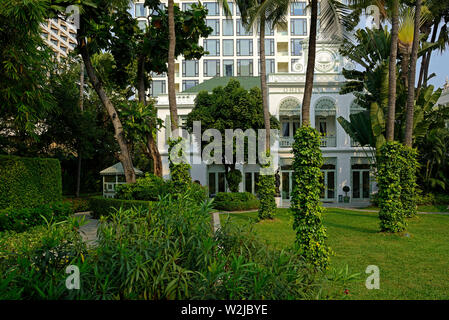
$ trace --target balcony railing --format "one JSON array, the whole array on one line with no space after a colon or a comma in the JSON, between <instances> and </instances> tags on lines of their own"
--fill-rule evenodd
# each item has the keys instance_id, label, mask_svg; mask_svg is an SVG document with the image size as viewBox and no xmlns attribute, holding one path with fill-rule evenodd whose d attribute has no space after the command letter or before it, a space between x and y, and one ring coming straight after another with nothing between
<instances>
[{"instance_id":1,"label":"balcony railing","mask_svg":"<svg viewBox=\"0 0 449 320\"><path fill-rule=\"evenodd\" d=\"M324 137L321 137L321 147L336 147L336 137L334 136L328 136Z\"/></svg>"},{"instance_id":2,"label":"balcony railing","mask_svg":"<svg viewBox=\"0 0 449 320\"><path fill-rule=\"evenodd\" d=\"M322 137L321 140L321 147L325 148L326 147L336 147L336 137L334 136L330 136L328 137ZM294 138L292 137L280 137L280 143L279 141L280 148L291 148L294 142Z\"/></svg>"},{"instance_id":3,"label":"balcony railing","mask_svg":"<svg viewBox=\"0 0 449 320\"><path fill-rule=\"evenodd\" d=\"M292 137L280 137L280 148L288 148L292 147L292 146L294 142L294 138Z\"/></svg>"}]
</instances>

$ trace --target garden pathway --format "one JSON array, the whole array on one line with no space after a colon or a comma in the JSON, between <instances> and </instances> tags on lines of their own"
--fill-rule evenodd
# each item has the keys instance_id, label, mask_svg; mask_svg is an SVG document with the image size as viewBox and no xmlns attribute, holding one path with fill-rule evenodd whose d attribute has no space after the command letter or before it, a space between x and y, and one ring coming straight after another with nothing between
<instances>
[{"instance_id":1,"label":"garden pathway","mask_svg":"<svg viewBox=\"0 0 449 320\"><path fill-rule=\"evenodd\" d=\"M93 219L90 214L90 212L79 212L81 213L76 213L75 216L79 217L83 217L85 218L87 223L84 225L80 227L79 231L82 238L86 243L89 247L96 244L98 239L97 235L97 231L99 223L98 219Z\"/></svg>"}]
</instances>

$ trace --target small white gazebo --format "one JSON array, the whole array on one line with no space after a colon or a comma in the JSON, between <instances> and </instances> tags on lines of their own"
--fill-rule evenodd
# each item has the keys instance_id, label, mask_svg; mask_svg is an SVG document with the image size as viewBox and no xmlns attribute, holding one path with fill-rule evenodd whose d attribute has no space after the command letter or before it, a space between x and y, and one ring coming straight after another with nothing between
<instances>
[{"instance_id":1,"label":"small white gazebo","mask_svg":"<svg viewBox=\"0 0 449 320\"><path fill-rule=\"evenodd\" d=\"M100 172L103 182L103 196L106 198L114 198L116 190L116 186L121 184L125 184L126 182L123 166L120 161L112 166L105 169ZM140 170L134 167L135 174L138 176L144 173Z\"/></svg>"}]
</instances>

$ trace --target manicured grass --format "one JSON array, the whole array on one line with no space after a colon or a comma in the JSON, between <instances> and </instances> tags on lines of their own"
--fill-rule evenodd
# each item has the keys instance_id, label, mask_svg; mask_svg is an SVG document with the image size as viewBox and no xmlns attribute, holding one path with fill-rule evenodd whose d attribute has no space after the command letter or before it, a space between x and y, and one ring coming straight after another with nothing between
<instances>
[{"instance_id":1,"label":"manicured grass","mask_svg":"<svg viewBox=\"0 0 449 320\"><path fill-rule=\"evenodd\" d=\"M449 299L449 215L421 215L408 220L409 226L406 234L385 234L379 232L379 221L376 213L349 211L338 209L328 209L324 215L324 223L327 229L328 237L328 242L335 254L331 259L332 268L339 270L348 265L350 273L361 273L358 279L349 283L343 288L331 288L339 292L349 289L349 299ZM293 244L295 236L292 226L292 217L288 209L278 209L275 220L258 222L254 227L255 232L278 248L282 248ZM380 270L380 290L368 290L365 286L365 281L368 276L365 272L367 265L377 265ZM222 223L229 217L231 223L245 224L255 220L257 213L221 214Z\"/></svg>"},{"instance_id":2,"label":"manicured grass","mask_svg":"<svg viewBox=\"0 0 449 320\"><path fill-rule=\"evenodd\" d=\"M449 212L449 205L447 204L443 205L422 205L418 206L418 211L421 212ZM379 208L375 206L371 206L367 207L361 209L363 210L379 210Z\"/></svg>"}]
</instances>

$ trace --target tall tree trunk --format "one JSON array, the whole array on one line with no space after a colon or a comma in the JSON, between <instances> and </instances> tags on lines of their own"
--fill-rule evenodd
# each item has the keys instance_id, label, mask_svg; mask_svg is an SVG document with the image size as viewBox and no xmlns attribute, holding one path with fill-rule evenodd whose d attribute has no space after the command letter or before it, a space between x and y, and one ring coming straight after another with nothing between
<instances>
[{"instance_id":1,"label":"tall tree trunk","mask_svg":"<svg viewBox=\"0 0 449 320\"><path fill-rule=\"evenodd\" d=\"M117 112L114 106L108 97L102 83L98 78L92 65L86 42L84 38L78 36L78 46L89 78L104 107L105 107L113 124L115 133L114 135L120 147L120 153L118 157L124 168L125 178L127 183L132 183L136 181L136 177L129 148L124 136L123 126L122 125Z\"/></svg>"},{"instance_id":2,"label":"tall tree trunk","mask_svg":"<svg viewBox=\"0 0 449 320\"><path fill-rule=\"evenodd\" d=\"M148 134L146 138L147 140L146 146L148 150L148 154L151 158L153 163L153 173L158 176L162 177L162 163L161 156L157 147L156 142L152 134ZM138 69L137 73L138 83L137 88L138 92L138 96L139 102L146 106L147 104L146 94L145 77L145 58L141 54L138 58ZM155 126L153 119L150 119L150 128L154 128Z\"/></svg>"},{"instance_id":3,"label":"tall tree trunk","mask_svg":"<svg viewBox=\"0 0 449 320\"><path fill-rule=\"evenodd\" d=\"M416 0L415 18L414 27L414 37L410 62L410 68L408 80L408 86L409 88L407 97L406 118L405 140L404 143L407 146L412 147L413 126L414 116L415 89L416 68L418 56L420 31L419 28L421 16L421 10L422 0Z\"/></svg>"},{"instance_id":4,"label":"tall tree trunk","mask_svg":"<svg viewBox=\"0 0 449 320\"><path fill-rule=\"evenodd\" d=\"M173 137L177 137L178 122L178 118L176 102L175 81L175 53L176 39L175 30L174 7L174 0L168 0L168 18L169 32L168 67L168 90L169 106L171 122L171 129Z\"/></svg>"},{"instance_id":5,"label":"tall tree trunk","mask_svg":"<svg viewBox=\"0 0 449 320\"><path fill-rule=\"evenodd\" d=\"M397 81L396 74L396 65L398 46L398 40L399 18L399 0L394 0L393 5L392 21L391 42L390 52L389 67L389 82L388 105L388 112L386 133L386 137L387 141L394 141L394 135L396 100L396 85Z\"/></svg>"},{"instance_id":6,"label":"tall tree trunk","mask_svg":"<svg viewBox=\"0 0 449 320\"><path fill-rule=\"evenodd\" d=\"M401 50L402 56L401 64L402 72L401 78L404 83L406 91L408 90L408 79L409 69L410 59L410 55L407 48L403 49L405 50Z\"/></svg>"},{"instance_id":7,"label":"tall tree trunk","mask_svg":"<svg viewBox=\"0 0 449 320\"><path fill-rule=\"evenodd\" d=\"M84 65L83 61L81 61L80 66L80 84L79 103L79 107L81 112L83 112L84 108ZM76 187L75 196L79 198L80 192L81 170L82 159L81 154L81 149L79 146L78 151L77 176Z\"/></svg>"},{"instance_id":8,"label":"tall tree trunk","mask_svg":"<svg viewBox=\"0 0 449 320\"><path fill-rule=\"evenodd\" d=\"M306 126L310 126L310 111L311 99L313 88L314 75L316 52L317 24L317 20L318 6L317 0L311 0L311 20L309 40L308 57L307 64L305 85L303 102L302 111L302 125Z\"/></svg>"},{"instance_id":9,"label":"tall tree trunk","mask_svg":"<svg viewBox=\"0 0 449 320\"><path fill-rule=\"evenodd\" d=\"M265 27L266 21L265 16L262 16L260 20L260 52L261 70L260 74L262 97L262 101L264 116L264 122L266 133L266 151L269 152L270 150L270 133L271 129L269 108L268 103L267 81L266 76L267 76L266 69L266 64L265 41Z\"/></svg>"}]
</instances>

